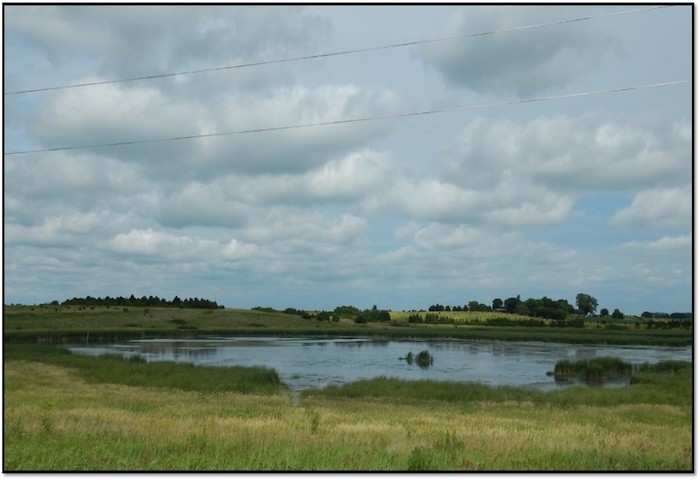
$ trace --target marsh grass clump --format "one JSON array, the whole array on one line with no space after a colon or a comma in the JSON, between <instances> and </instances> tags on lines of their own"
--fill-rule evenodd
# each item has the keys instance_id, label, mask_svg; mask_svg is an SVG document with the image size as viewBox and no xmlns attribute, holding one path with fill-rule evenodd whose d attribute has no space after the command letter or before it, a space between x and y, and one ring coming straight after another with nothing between
<instances>
[{"instance_id":1,"label":"marsh grass clump","mask_svg":"<svg viewBox=\"0 0 700 480\"><path fill-rule=\"evenodd\" d=\"M570 378L579 378L584 380L588 383L601 383L610 379L623 377L631 374L632 370L632 365L617 357L601 357L577 361L561 360L555 364L554 373L555 380L566 380Z\"/></svg>"},{"instance_id":2,"label":"marsh grass clump","mask_svg":"<svg viewBox=\"0 0 700 480\"><path fill-rule=\"evenodd\" d=\"M433 357L428 350L422 350L416 357L415 361L418 366L422 368L427 368L433 364Z\"/></svg>"},{"instance_id":3,"label":"marsh grass clump","mask_svg":"<svg viewBox=\"0 0 700 480\"><path fill-rule=\"evenodd\" d=\"M309 389L302 392L302 397L320 397L353 398L359 399L366 398L400 399L402 401L417 401L434 400L452 402L507 401L529 401L539 396L539 393L520 388L504 386L495 387L477 383L465 383L445 381L423 380L405 380L381 376L371 379L364 379L342 385L332 385L317 389Z\"/></svg>"},{"instance_id":4,"label":"marsh grass clump","mask_svg":"<svg viewBox=\"0 0 700 480\"><path fill-rule=\"evenodd\" d=\"M680 371L691 366L690 362L678 360L666 360L653 364L645 363L641 365L636 369L638 372L661 373L666 373L675 374Z\"/></svg>"}]
</instances>

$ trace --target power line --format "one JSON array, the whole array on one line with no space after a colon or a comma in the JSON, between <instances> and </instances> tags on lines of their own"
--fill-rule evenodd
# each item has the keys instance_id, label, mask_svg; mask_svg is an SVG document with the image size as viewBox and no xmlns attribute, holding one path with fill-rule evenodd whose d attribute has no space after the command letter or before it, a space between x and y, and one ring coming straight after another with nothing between
<instances>
[{"instance_id":1,"label":"power line","mask_svg":"<svg viewBox=\"0 0 700 480\"><path fill-rule=\"evenodd\" d=\"M253 129L203 134L195 134L154 139L134 140L87 145L58 147L19 151L5 152L5 156L73 150L124 146L186 140L267 132L280 131L304 128L345 124L372 121L411 117L443 113L491 108L574 98L597 95L618 93L637 90L672 86L689 83L689 80L667 82L624 87L543 97L537 97L498 103L471 105L406 113L348 119L273 127L266 127Z\"/></svg>"},{"instance_id":2,"label":"power line","mask_svg":"<svg viewBox=\"0 0 700 480\"><path fill-rule=\"evenodd\" d=\"M238 64L184 71L155 74L119 79L107 80L57 86L7 92L3 95L17 95L64 89L84 87L126 82L146 80L229 70L259 66L308 60L368 52L373 51L406 47L410 46L483 36L509 32L521 31L597 19L614 16L631 14L664 8L668 8L670 5L657 6L620 11L537 24L499 29L481 32L399 43L387 45L348 50L289 58Z\"/></svg>"}]
</instances>

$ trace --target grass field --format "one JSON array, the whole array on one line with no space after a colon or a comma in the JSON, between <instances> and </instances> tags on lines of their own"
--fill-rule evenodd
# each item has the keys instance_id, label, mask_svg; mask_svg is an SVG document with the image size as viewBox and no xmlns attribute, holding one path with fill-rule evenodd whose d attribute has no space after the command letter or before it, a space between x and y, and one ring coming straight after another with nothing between
<instances>
[{"instance_id":1,"label":"grass field","mask_svg":"<svg viewBox=\"0 0 700 480\"><path fill-rule=\"evenodd\" d=\"M161 336L191 336L199 334L233 334L376 335L400 337L441 337L479 339L556 341L560 342L655 345L692 345L692 329L657 329L635 328L634 324L621 329L608 329L594 323L584 328L564 328L513 326L508 327L481 325L484 321L505 317L512 321L527 320L527 317L490 312L439 312L444 316L457 319L460 324L452 325L410 324L406 322L410 312L391 312L391 323L356 324L350 319L342 319L338 322L322 322L293 315L238 309L219 309L209 310L166 308L102 307L87 308L42 306L6 307L4 313L4 329L5 341L38 341L59 343L70 341L107 341L116 339Z\"/></svg>"},{"instance_id":2,"label":"grass field","mask_svg":"<svg viewBox=\"0 0 700 480\"><path fill-rule=\"evenodd\" d=\"M576 388L550 393L444 382L411 382L380 378L339 387L306 391L297 399L268 376L249 381L247 388L230 378L247 374L242 370L216 369L174 364L165 376L161 365L123 360L112 357L85 359L54 346L6 345L4 371L5 400L4 423L4 471L118 470L123 471L167 470L324 471L347 470L378 471L438 470L475 471L546 470L569 471L659 470L688 471L692 468L692 379L690 365L674 367L673 373L652 371L638 373L634 385L620 389ZM158 387L153 385L153 377L164 377Z\"/></svg>"}]
</instances>

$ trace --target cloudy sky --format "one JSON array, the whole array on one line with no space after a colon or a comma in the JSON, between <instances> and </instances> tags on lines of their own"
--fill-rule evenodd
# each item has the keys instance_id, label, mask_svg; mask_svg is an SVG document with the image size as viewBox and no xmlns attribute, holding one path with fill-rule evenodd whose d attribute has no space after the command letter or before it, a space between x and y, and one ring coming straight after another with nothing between
<instances>
[{"instance_id":1,"label":"cloudy sky","mask_svg":"<svg viewBox=\"0 0 700 480\"><path fill-rule=\"evenodd\" d=\"M574 300L579 291L595 296L600 307L627 313L692 311L692 83L684 83L599 94L577 94L692 80L692 6L653 8L632 6L174 6L5 6L4 11L4 261L5 303L40 303L82 296L206 297L228 306L323 309L348 304L363 308L420 309L435 303L454 305L514 296ZM130 81L100 82L253 63L261 65ZM184 137L194 138L113 146L104 144ZM26 92L30 90L84 83L97 85ZM331 122L378 117L382 119L345 123Z\"/></svg>"}]
</instances>

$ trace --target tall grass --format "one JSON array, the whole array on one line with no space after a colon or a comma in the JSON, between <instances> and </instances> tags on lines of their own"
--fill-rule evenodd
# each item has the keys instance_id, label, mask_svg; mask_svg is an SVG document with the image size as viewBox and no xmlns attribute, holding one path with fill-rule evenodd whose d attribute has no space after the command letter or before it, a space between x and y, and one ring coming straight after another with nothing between
<instances>
[{"instance_id":1,"label":"tall grass","mask_svg":"<svg viewBox=\"0 0 700 480\"><path fill-rule=\"evenodd\" d=\"M321 389L313 389L302 392L303 398L312 397L362 399L371 398L399 403L406 402L417 403L435 401L443 401L461 403L488 402L504 403L515 402L529 402L534 404L560 407L579 406L609 406L638 404L688 406L692 405L692 365L688 362L673 362L676 368L671 374L668 369L661 372L640 372L632 374L631 386L616 388L584 387L571 387L559 390L546 392L525 388L502 386L496 387L475 383L464 383L424 380L411 381L384 377L358 381L338 386L328 386ZM657 367L648 367L652 370Z\"/></svg>"},{"instance_id":2,"label":"tall grass","mask_svg":"<svg viewBox=\"0 0 700 480\"><path fill-rule=\"evenodd\" d=\"M73 369L88 383L109 383L172 389L193 390L208 392L234 391L245 393L272 393L280 391L284 386L275 370L264 367L242 367L238 366L218 367L196 366L190 363L162 362L147 362L141 357L124 358L114 354L95 357L72 354L69 350L55 346L17 345L9 344L4 347L5 360L16 359L45 362Z\"/></svg>"},{"instance_id":3,"label":"tall grass","mask_svg":"<svg viewBox=\"0 0 700 480\"><path fill-rule=\"evenodd\" d=\"M597 357L595 358L574 361L566 360L558 361L555 365L553 373L556 380L565 380L571 377L575 377L583 379L589 383L602 383L608 379L626 376L631 374L632 370L632 365L616 357Z\"/></svg>"},{"instance_id":4,"label":"tall grass","mask_svg":"<svg viewBox=\"0 0 700 480\"><path fill-rule=\"evenodd\" d=\"M113 470L334 471L417 471L434 470L457 471L523 470L592 471L692 471L692 407L643 403L592 406L586 403L580 391L570 405L541 404L526 400L435 400L433 389L422 389L424 397L415 401L376 397L358 398L307 396L295 407L286 393L256 395L227 392L214 393L111 384L87 384L78 370L44 362L11 360L5 363L4 471L41 470ZM682 370L670 377L679 382ZM647 390L652 384L632 386ZM596 387L601 394L612 393Z\"/></svg>"}]
</instances>

